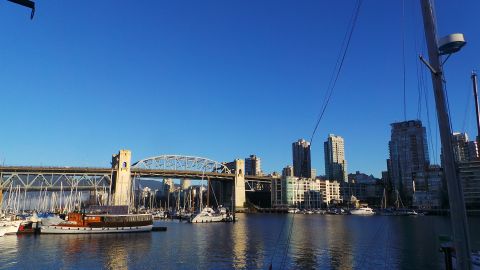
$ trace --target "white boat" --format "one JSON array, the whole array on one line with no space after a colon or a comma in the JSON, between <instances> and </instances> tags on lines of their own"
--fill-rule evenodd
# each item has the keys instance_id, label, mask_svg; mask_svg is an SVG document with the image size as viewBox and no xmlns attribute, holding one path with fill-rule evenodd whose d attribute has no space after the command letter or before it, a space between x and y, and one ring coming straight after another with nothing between
<instances>
[{"instance_id":1,"label":"white boat","mask_svg":"<svg viewBox=\"0 0 480 270\"><path fill-rule=\"evenodd\" d=\"M0 221L0 228L4 231L6 235L15 234L17 233L20 226L23 221L21 220L15 220L11 221Z\"/></svg>"},{"instance_id":2,"label":"white boat","mask_svg":"<svg viewBox=\"0 0 480 270\"><path fill-rule=\"evenodd\" d=\"M2 228L0 228L0 237L4 236L6 232L6 229Z\"/></svg>"},{"instance_id":3,"label":"white boat","mask_svg":"<svg viewBox=\"0 0 480 270\"><path fill-rule=\"evenodd\" d=\"M353 215L369 216L375 214L372 208L368 207L363 207L355 209L354 209L349 212Z\"/></svg>"},{"instance_id":4,"label":"white boat","mask_svg":"<svg viewBox=\"0 0 480 270\"><path fill-rule=\"evenodd\" d=\"M288 213L298 213L301 211L297 208L292 208L294 209L290 209L289 208Z\"/></svg>"},{"instance_id":5,"label":"white boat","mask_svg":"<svg viewBox=\"0 0 480 270\"><path fill-rule=\"evenodd\" d=\"M216 222L229 221L230 217L226 212L227 211L220 211L220 213L215 212L212 208L208 207L206 207L190 221L192 222L190 223L203 223Z\"/></svg>"}]
</instances>

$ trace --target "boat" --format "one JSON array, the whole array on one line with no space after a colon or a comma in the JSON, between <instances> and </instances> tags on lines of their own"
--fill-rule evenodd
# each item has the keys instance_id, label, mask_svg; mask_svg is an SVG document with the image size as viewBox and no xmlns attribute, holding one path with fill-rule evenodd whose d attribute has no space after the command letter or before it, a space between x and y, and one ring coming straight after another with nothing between
<instances>
[{"instance_id":1,"label":"boat","mask_svg":"<svg viewBox=\"0 0 480 270\"><path fill-rule=\"evenodd\" d=\"M0 237L3 237L5 235L6 231L6 229L2 228L0 228Z\"/></svg>"},{"instance_id":2,"label":"boat","mask_svg":"<svg viewBox=\"0 0 480 270\"><path fill-rule=\"evenodd\" d=\"M5 217L0 220L0 227L5 233L3 234L8 235L17 234L18 230L20 226L23 221L18 219L16 216L12 215L11 216Z\"/></svg>"},{"instance_id":3,"label":"boat","mask_svg":"<svg viewBox=\"0 0 480 270\"><path fill-rule=\"evenodd\" d=\"M308 209L305 209L301 212L304 214L309 214L307 215L314 214L314 212L313 211Z\"/></svg>"},{"instance_id":4,"label":"boat","mask_svg":"<svg viewBox=\"0 0 480 270\"><path fill-rule=\"evenodd\" d=\"M297 208L292 208L288 210L288 213L298 213L301 211Z\"/></svg>"},{"instance_id":5,"label":"boat","mask_svg":"<svg viewBox=\"0 0 480 270\"><path fill-rule=\"evenodd\" d=\"M375 214L375 213L372 208L368 207L359 207L361 208L353 209L349 212L353 215L370 216Z\"/></svg>"},{"instance_id":6,"label":"boat","mask_svg":"<svg viewBox=\"0 0 480 270\"><path fill-rule=\"evenodd\" d=\"M405 208L400 208L398 209L393 209L393 215L398 216L415 216L419 214L415 211L416 210Z\"/></svg>"},{"instance_id":7,"label":"boat","mask_svg":"<svg viewBox=\"0 0 480 270\"><path fill-rule=\"evenodd\" d=\"M73 212L69 213L65 221L54 225L42 225L41 230L41 234L81 234L104 233L144 232L151 231L153 226L153 216L150 214L132 214L128 212L128 207L123 208L123 206L104 206L102 207L96 207L88 211L80 212ZM121 211L122 209L127 211Z\"/></svg>"},{"instance_id":8,"label":"boat","mask_svg":"<svg viewBox=\"0 0 480 270\"><path fill-rule=\"evenodd\" d=\"M233 221L233 217L227 212L225 208L221 208L218 212L214 211L211 207L204 207L201 212L194 216L190 221L192 223L201 223L218 222L229 221Z\"/></svg>"}]
</instances>

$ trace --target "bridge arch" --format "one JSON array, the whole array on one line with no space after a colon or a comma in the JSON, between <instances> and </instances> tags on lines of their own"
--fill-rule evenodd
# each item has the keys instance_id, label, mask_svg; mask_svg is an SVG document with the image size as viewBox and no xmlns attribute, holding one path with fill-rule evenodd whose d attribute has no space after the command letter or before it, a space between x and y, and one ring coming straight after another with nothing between
<instances>
[{"instance_id":1,"label":"bridge arch","mask_svg":"<svg viewBox=\"0 0 480 270\"><path fill-rule=\"evenodd\" d=\"M201 157L190 156L174 155L161 155L159 156L151 157L143 159L132 164L132 168L144 169L159 170L178 170L189 171L208 172L223 173L232 174L232 171L222 163L209 159Z\"/></svg>"}]
</instances>

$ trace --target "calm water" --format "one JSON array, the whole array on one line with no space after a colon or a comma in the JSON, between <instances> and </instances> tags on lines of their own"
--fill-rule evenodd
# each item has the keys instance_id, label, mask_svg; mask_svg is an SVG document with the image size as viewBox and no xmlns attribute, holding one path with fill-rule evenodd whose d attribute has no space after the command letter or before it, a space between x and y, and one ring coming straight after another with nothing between
<instances>
[{"instance_id":1,"label":"calm water","mask_svg":"<svg viewBox=\"0 0 480 270\"><path fill-rule=\"evenodd\" d=\"M125 234L87 235L40 235L8 236L0 238L0 269L233 269L267 269L273 257L273 269L442 269L442 254L438 252L438 235L449 233L449 219L445 217L398 217L378 216L368 217L344 216L295 215L289 245L286 245L293 215L259 214L238 214L239 221L235 223L195 224L173 222L158 222L157 225L169 227L167 232ZM480 249L480 231L474 229L480 227L480 218L472 218L470 222L473 248Z\"/></svg>"}]
</instances>

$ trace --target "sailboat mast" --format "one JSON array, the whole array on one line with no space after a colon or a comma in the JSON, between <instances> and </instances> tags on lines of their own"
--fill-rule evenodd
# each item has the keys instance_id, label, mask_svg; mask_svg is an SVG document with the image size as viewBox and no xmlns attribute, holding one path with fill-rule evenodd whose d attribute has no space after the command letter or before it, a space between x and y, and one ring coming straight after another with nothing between
<instances>
[{"instance_id":1,"label":"sailboat mast","mask_svg":"<svg viewBox=\"0 0 480 270\"><path fill-rule=\"evenodd\" d=\"M451 222L454 236L454 241L457 257L457 269L471 269L471 255L468 231L468 226L461 182L459 180L456 171L452 144L451 125L448 113L443 82L443 70L440 59L440 55L437 41L436 24L434 19L433 8L430 0L422 0L421 5L425 34L429 57L430 64L433 69L431 75L434 91L441 143L443 153L444 171L444 175L446 179L449 197Z\"/></svg>"},{"instance_id":2,"label":"sailboat mast","mask_svg":"<svg viewBox=\"0 0 480 270\"><path fill-rule=\"evenodd\" d=\"M480 114L478 100L477 81L477 75L475 71L473 71L471 77L473 86L473 90L475 103L476 119L477 129L477 133L476 142L480 144L479 139L480 141Z\"/></svg>"}]
</instances>

